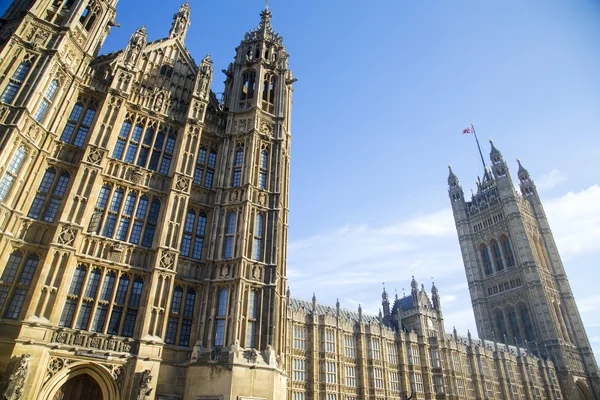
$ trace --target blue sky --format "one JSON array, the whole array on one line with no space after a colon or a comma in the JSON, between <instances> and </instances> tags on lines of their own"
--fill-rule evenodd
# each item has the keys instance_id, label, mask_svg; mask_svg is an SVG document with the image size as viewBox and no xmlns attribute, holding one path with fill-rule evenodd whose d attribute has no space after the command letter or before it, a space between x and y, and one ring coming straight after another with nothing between
<instances>
[{"instance_id":1,"label":"blue sky","mask_svg":"<svg viewBox=\"0 0 600 400\"><path fill-rule=\"evenodd\" d=\"M429 288L433 276L441 293L447 330L475 331L468 292L447 194L447 163L451 163L467 194L482 170L473 137L461 134L461 130L474 122L487 158L489 137L493 137L516 177L516 160L519 156L536 181L592 346L600 356L600 297L598 293L600 244L600 29L600 3L590 0L495 0L415 1L381 0L371 3L348 0L272 0L273 26L283 37L297 81L294 94L288 277L293 295L309 299L315 290L318 301L333 305L337 296L344 307L355 309L360 302L368 313L378 312L382 281L391 293L408 288L412 273ZM197 62L209 52L218 71L227 66L245 32L258 24L262 1L191 1L192 22L186 43ZM145 23L150 41L166 36L180 1L119 1L116 19L123 27L114 29L102 52L123 48L132 32ZM220 93L224 76L216 72L212 90Z\"/></svg>"}]
</instances>

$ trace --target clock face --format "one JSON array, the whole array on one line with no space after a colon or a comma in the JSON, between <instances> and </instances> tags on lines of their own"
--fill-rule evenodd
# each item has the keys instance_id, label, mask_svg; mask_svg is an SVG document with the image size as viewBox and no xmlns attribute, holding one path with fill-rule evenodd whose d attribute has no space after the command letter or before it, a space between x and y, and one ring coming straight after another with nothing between
<instances>
[{"instance_id":1,"label":"clock face","mask_svg":"<svg viewBox=\"0 0 600 400\"><path fill-rule=\"evenodd\" d=\"M434 323L432 319L429 319L428 322L429 328L433 329L434 327Z\"/></svg>"}]
</instances>

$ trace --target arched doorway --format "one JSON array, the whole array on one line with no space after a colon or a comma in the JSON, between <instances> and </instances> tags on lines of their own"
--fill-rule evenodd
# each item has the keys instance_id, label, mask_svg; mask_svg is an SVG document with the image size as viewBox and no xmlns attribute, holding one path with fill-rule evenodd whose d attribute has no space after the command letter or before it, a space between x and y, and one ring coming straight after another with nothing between
<instances>
[{"instance_id":1,"label":"arched doorway","mask_svg":"<svg viewBox=\"0 0 600 400\"><path fill-rule=\"evenodd\" d=\"M105 400L102 394L102 390L96 380L86 373L78 375L68 380L55 394L52 400Z\"/></svg>"},{"instance_id":2,"label":"arched doorway","mask_svg":"<svg viewBox=\"0 0 600 400\"><path fill-rule=\"evenodd\" d=\"M585 382L581 380L577 380L575 386L576 384L576 388L579 400L592 400L592 396L590 392L589 388Z\"/></svg>"}]
</instances>

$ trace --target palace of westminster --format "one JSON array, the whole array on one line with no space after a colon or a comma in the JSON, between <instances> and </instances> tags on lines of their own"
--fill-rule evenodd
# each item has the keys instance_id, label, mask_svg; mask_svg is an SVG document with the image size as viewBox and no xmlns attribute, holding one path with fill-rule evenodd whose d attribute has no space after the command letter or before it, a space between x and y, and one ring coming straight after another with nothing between
<instances>
[{"instance_id":1,"label":"palace of westminster","mask_svg":"<svg viewBox=\"0 0 600 400\"><path fill-rule=\"evenodd\" d=\"M213 66L209 55L197 65L184 45L192 10L187 2L176 12L168 37L148 43L145 26L134 31L124 51L97 55L115 20L116 0L14 0L0 21L0 395L7 400L339 400L429 399L584 400L600 399L600 375L533 179L519 163L517 190L501 153L491 144L490 165L469 201L450 169L448 189L480 339L446 332L438 290L434 285L429 293L412 278L410 295L390 299L384 289L379 317L356 312L290 297L286 277L292 89L294 83L282 37L272 30L270 10L261 11L259 26L245 34L226 70L222 99L212 93Z\"/></svg>"}]
</instances>

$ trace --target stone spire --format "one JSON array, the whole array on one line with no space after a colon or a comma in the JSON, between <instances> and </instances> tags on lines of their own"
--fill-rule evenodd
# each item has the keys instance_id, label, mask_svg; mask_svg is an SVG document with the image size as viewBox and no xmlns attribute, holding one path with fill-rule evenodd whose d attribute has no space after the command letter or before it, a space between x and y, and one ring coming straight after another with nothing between
<instances>
[{"instance_id":1,"label":"stone spire","mask_svg":"<svg viewBox=\"0 0 600 400\"><path fill-rule=\"evenodd\" d=\"M169 34L169 38L178 38L182 41L184 41L190 24L190 6L187 0L180 8L178 12L174 15L173 19L173 23Z\"/></svg>"},{"instance_id":2,"label":"stone spire","mask_svg":"<svg viewBox=\"0 0 600 400\"><path fill-rule=\"evenodd\" d=\"M385 284L383 284L382 300L383 314L386 318L387 317L390 315L390 304L388 295L385 289Z\"/></svg>"},{"instance_id":3,"label":"stone spire","mask_svg":"<svg viewBox=\"0 0 600 400\"><path fill-rule=\"evenodd\" d=\"M132 35L123 56L123 63L128 66L133 67L137 64L141 54L147 43L147 33L145 25L141 26L143 27L137 29Z\"/></svg>"}]
</instances>

